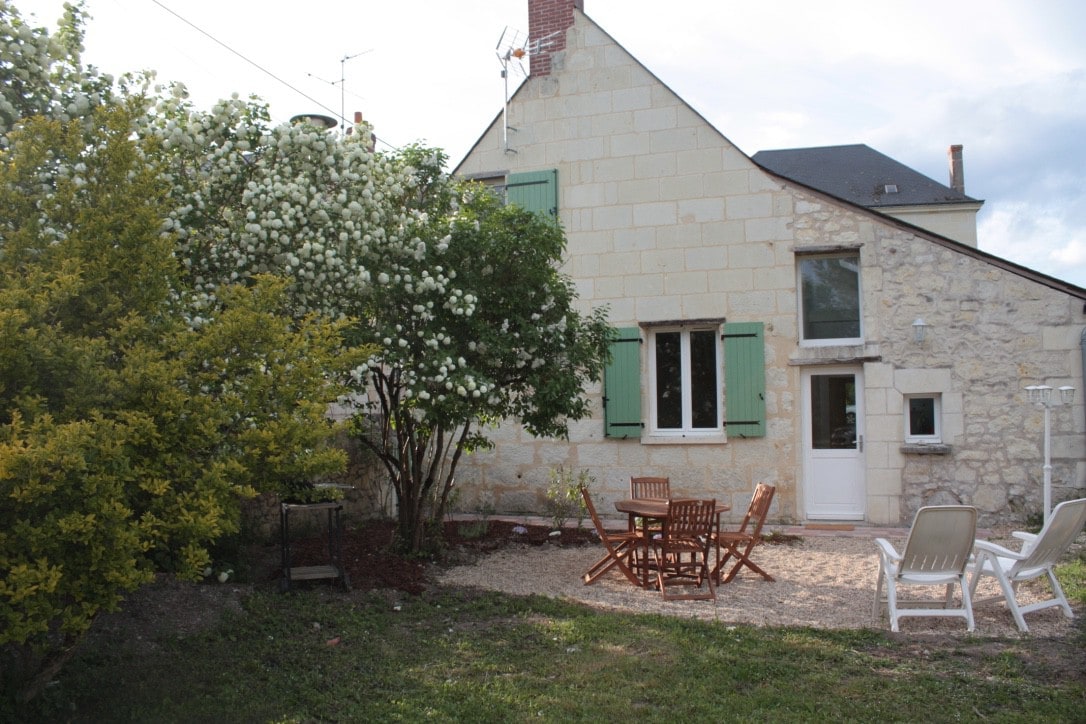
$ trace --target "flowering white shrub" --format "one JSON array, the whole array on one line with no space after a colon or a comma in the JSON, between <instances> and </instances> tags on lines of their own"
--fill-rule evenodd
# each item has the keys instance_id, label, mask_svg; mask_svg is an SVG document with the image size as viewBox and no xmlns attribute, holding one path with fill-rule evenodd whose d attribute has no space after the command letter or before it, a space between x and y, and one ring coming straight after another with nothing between
<instances>
[{"instance_id":1,"label":"flowering white shrub","mask_svg":"<svg viewBox=\"0 0 1086 724\"><path fill-rule=\"evenodd\" d=\"M326 416L337 395L331 372L358 364L342 346L343 323L296 313L285 292L290 280L251 274L232 286L216 286L201 311L183 307L193 296L190 274L179 272L177 234L165 228L178 209L194 203L177 190L191 169L181 169L152 130L150 93L140 80L81 102L79 94L99 81L82 73L75 50L80 40L76 11L69 10L70 26L58 42L25 25L8 3L0 3L0 94L6 111L0 136L0 653L5 679L31 696L43 687L99 612L115 607L123 591L135 588L161 568L196 578L210 560L209 545L239 529L239 500L260 491L273 492L345 469L345 452L328 445L334 432Z\"/></svg>"},{"instance_id":2,"label":"flowering white shrub","mask_svg":"<svg viewBox=\"0 0 1086 724\"><path fill-rule=\"evenodd\" d=\"M413 145L393 153L375 153L367 127L344 137L306 124L271 126L266 106L256 99L229 98L204 111L193 108L182 85L154 86L152 76L123 76L119 84L80 65L81 9L68 7L58 36L28 28L5 0L0 2L0 129L5 131L30 114L93 124L96 105L125 105L138 154L165 185L160 234L172 244L180 272L172 285L172 300L192 330L202 330L223 306L222 285L251 285L260 274L284 278L292 316L300 321L314 315L347 322L349 344L368 353L344 375L356 413L353 429L384 464L397 495L401 540L411 550L420 550L430 524L442 518L460 455L488 444L483 429L510 417L521 421L532 435L563 436L567 422L589 414L583 386L600 376L609 338L603 310L578 315L572 283L556 271L564 252L564 235L554 222L502 204L487 191L448 178L442 152ZM44 191L59 183L79 195L90 179L78 163L61 158L40 180ZM73 233L76 219L42 214L40 234L59 243Z\"/></svg>"},{"instance_id":3,"label":"flowering white shrub","mask_svg":"<svg viewBox=\"0 0 1086 724\"><path fill-rule=\"evenodd\" d=\"M41 115L63 121L87 117L88 111L111 97L112 77L98 74L95 68L83 68L80 63L82 48L82 11L67 5L57 33L52 35L42 29L28 25L8 0L0 0L0 135L8 133L19 119L35 115Z\"/></svg>"}]
</instances>

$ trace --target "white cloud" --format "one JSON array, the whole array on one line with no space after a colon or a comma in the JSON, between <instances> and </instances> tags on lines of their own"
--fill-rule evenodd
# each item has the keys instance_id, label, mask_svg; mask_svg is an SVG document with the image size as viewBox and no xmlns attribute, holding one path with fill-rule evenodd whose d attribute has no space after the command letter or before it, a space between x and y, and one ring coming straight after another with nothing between
<instances>
[{"instance_id":1,"label":"white cloud","mask_svg":"<svg viewBox=\"0 0 1086 724\"><path fill-rule=\"evenodd\" d=\"M1078 219L1070 218L1061 208L1017 202L1006 203L985 217L977 227L982 249L1030 268L1081 286L1086 286L1086 233Z\"/></svg>"}]
</instances>

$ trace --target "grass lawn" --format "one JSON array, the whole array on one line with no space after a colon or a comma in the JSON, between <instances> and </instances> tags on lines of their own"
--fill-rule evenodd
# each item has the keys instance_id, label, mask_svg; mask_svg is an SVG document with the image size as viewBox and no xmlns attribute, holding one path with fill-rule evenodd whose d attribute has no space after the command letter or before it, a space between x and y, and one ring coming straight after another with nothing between
<instances>
[{"instance_id":1,"label":"grass lawn","mask_svg":"<svg viewBox=\"0 0 1086 724\"><path fill-rule=\"evenodd\" d=\"M221 623L194 634L123 640L92 640L20 720L96 722L527 721L957 721L1083 721L1086 716L1085 630L1080 623L1074 640L998 639L974 636L938 640L871 630L851 631L763 628L599 612L579 605L538 597L523 598L457 589L433 589L420 596L393 597L386 593L349 593L318 587L285 595L261 589L244 599L244 610L227 615ZM1086 571L1079 561L1068 587L1082 597Z\"/></svg>"}]
</instances>

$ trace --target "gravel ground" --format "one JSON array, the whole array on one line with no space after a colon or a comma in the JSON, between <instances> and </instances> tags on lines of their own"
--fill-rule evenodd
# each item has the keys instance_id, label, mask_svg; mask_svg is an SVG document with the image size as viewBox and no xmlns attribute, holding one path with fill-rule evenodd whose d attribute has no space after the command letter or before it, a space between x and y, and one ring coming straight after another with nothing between
<instances>
[{"instance_id":1,"label":"gravel ground","mask_svg":"<svg viewBox=\"0 0 1086 724\"><path fill-rule=\"evenodd\" d=\"M845 536L811 536L794 543L766 544L757 547L751 557L777 580L769 583L746 568L731 582L719 587L716 601L664 601L658 592L634 587L615 569L590 586L582 585L581 574L604 552L603 546L514 546L483 556L474 563L445 570L437 577L441 583L472 586L516 594L538 594L568 599L603 609L669 615L763 626L809 626L821 628L890 628L885 612L876 619L872 609L878 566L876 547L871 537ZM1022 636L1059 637L1070 634L1074 624L1054 607L1025 616L1031 632L1021 634L1002 601L974 606L977 635L1018 637ZM908 617L901 620L901 633L965 634L965 621L958 619ZM1038 600L1048 585L1032 581L1021 588L1020 601ZM993 578L985 577L977 590L978 599L1000 592ZM942 587L927 590L908 587L906 596L918 590L932 597L942 596ZM890 540L900 551L904 546L904 538ZM1012 541L993 539L1014 549L1019 546Z\"/></svg>"}]
</instances>

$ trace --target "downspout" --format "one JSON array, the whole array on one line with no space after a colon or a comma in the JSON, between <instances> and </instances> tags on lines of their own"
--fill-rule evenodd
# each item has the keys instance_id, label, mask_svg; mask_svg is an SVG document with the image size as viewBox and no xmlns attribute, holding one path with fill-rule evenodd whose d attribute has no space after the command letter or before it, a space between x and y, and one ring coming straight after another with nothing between
<instances>
[{"instance_id":1,"label":"downspout","mask_svg":"<svg viewBox=\"0 0 1086 724\"><path fill-rule=\"evenodd\" d=\"M1086 387L1086 329L1084 329L1080 337L1080 361L1082 368L1082 374L1083 386ZM1083 390L1083 395L1086 396L1086 389ZM1086 313L1086 305L1084 305L1084 313Z\"/></svg>"}]
</instances>

